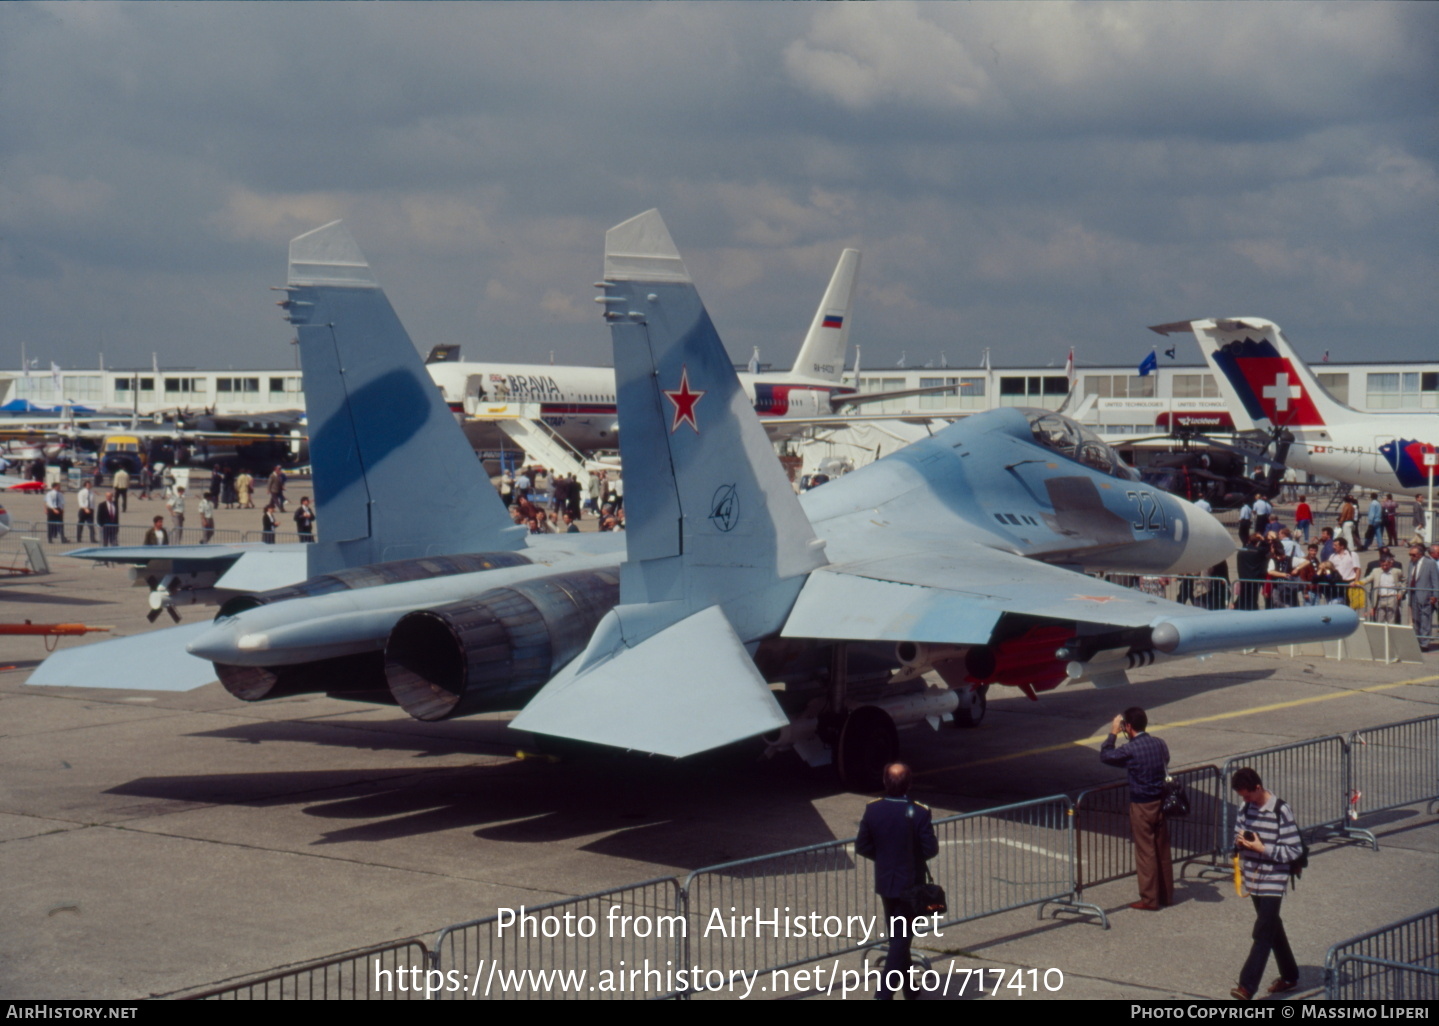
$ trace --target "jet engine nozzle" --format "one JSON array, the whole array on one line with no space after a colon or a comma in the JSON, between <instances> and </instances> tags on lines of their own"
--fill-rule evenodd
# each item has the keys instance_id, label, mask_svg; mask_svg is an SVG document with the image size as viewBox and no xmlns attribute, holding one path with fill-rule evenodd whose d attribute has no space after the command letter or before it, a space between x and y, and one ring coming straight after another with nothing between
<instances>
[{"instance_id":1,"label":"jet engine nozzle","mask_svg":"<svg viewBox=\"0 0 1439 1026\"><path fill-rule=\"evenodd\" d=\"M600 619L619 602L619 573L602 570L553 575L487 591L476 598L413 612L401 618L392 630L385 649L384 673L395 701L416 719L433 721L471 713L519 708L554 674L583 651Z\"/></svg>"}]
</instances>

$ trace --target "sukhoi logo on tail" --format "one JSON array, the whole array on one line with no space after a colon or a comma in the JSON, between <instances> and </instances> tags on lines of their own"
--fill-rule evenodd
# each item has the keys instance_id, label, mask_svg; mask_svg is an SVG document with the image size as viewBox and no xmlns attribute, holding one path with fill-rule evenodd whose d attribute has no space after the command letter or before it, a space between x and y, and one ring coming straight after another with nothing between
<instances>
[{"instance_id":1,"label":"sukhoi logo on tail","mask_svg":"<svg viewBox=\"0 0 1439 1026\"><path fill-rule=\"evenodd\" d=\"M738 499L735 484L721 485L715 492L712 498L712 511L709 518L721 532L728 532L737 524L739 517Z\"/></svg>"}]
</instances>

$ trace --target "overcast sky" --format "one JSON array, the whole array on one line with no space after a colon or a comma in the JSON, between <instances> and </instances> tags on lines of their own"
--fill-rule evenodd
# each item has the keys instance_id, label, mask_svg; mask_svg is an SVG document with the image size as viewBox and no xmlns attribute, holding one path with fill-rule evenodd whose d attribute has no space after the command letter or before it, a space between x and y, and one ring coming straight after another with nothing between
<instances>
[{"instance_id":1,"label":"overcast sky","mask_svg":"<svg viewBox=\"0 0 1439 1026\"><path fill-rule=\"evenodd\" d=\"M1279 321L1302 354L1339 360L1439 359L1438 4L1270 4L288 3L1 3L0 20L0 367L17 368L21 353L69 368L147 364L245 368L293 365L290 335L266 287L283 283L288 238L343 216L419 347L458 342L467 358L609 364L609 339L592 299L607 228L650 207L660 207L733 357L788 366L843 246L864 251L851 341L862 344L865 366L977 365L987 345L998 362L1062 364L1070 344L1083 364L1138 362L1156 340L1146 325L1197 316L1260 315Z\"/></svg>"}]
</instances>

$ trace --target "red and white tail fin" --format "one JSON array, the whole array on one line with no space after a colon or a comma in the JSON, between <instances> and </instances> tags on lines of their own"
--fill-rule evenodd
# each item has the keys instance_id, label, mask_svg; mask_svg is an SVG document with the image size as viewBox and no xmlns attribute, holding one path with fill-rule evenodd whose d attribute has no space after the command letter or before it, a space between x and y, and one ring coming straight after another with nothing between
<instances>
[{"instance_id":1,"label":"red and white tail fin","mask_svg":"<svg viewBox=\"0 0 1439 1026\"><path fill-rule=\"evenodd\" d=\"M1193 332L1241 429L1249 428L1240 412L1247 416L1253 427L1266 431L1274 427L1289 429L1333 426L1361 416L1358 412L1334 399L1292 349L1276 323L1258 317L1203 319L1155 326L1150 329L1164 335L1180 331Z\"/></svg>"}]
</instances>

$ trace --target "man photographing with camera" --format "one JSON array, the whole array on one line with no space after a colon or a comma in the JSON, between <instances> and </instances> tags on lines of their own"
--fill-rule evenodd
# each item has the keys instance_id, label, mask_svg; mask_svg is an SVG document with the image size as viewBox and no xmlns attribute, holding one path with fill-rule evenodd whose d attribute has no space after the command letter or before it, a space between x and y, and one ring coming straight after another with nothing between
<instances>
[{"instance_id":1,"label":"man photographing with camera","mask_svg":"<svg viewBox=\"0 0 1439 1026\"><path fill-rule=\"evenodd\" d=\"M1101 747L1100 760L1108 765L1123 767L1127 770L1130 798L1130 821L1140 896L1130 907L1138 910L1157 911L1173 902L1173 878L1168 829L1162 808L1163 792L1170 752L1165 742L1146 733L1147 715L1144 709L1136 706L1113 718L1108 737ZM1122 748L1115 746L1121 732L1128 741Z\"/></svg>"}]
</instances>

